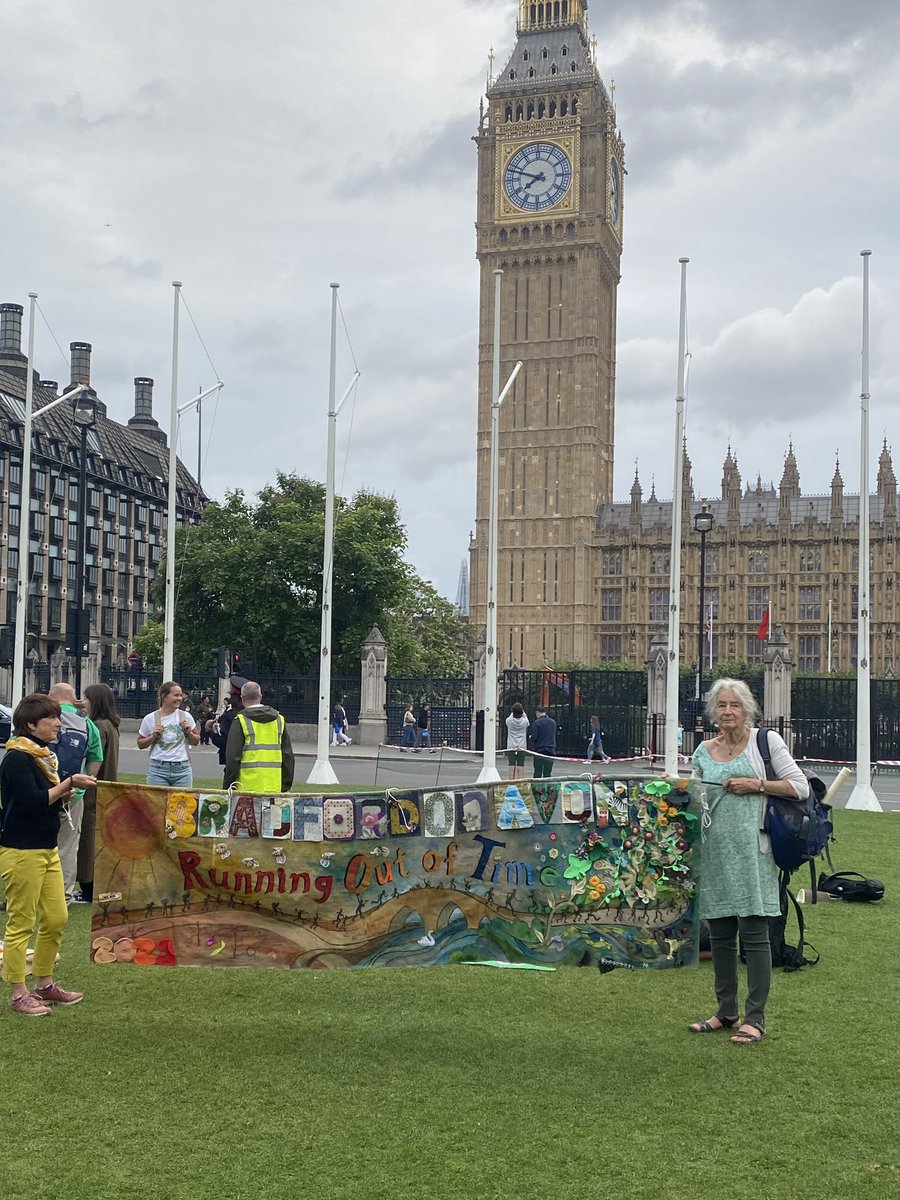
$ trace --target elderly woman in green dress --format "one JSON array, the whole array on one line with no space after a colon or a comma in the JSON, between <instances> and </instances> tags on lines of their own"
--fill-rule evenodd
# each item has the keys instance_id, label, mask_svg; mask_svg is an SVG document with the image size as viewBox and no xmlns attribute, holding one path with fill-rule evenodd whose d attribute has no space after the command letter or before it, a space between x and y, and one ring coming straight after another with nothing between
<instances>
[{"instance_id":1,"label":"elderly woman in green dress","mask_svg":"<svg viewBox=\"0 0 900 1200\"><path fill-rule=\"evenodd\" d=\"M777 872L767 834L762 830L766 793L801 802L808 796L809 784L779 735L769 731L770 756L777 779L767 781L765 766L757 746L755 732L759 709L747 685L740 680L718 679L709 690L706 715L719 727L718 737L701 743L693 755L693 775L706 785L700 793L704 836L698 903L700 918L708 921L718 1004L714 1016L689 1026L695 1034L734 1029L733 1044L755 1044L765 1036L765 1011L772 971L767 919L781 913ZM747 969L747 993L743 1022L738 1009L738 935L743 942Z\"/></svg>"}]
</instances>

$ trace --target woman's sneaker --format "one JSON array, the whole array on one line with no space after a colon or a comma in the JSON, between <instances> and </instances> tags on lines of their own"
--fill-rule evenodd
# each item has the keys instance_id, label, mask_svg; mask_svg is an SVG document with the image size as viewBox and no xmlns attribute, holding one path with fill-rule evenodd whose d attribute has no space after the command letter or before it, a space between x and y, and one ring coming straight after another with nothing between
<instances>
[{"instance_id":1,"label":"woman's sneaker","mask_svg":"<svg viewBox=\"0 0 900 1200\"><path fill-rule=\"evenodd\" d=\"M13 1012L17 1012L23 1015L37 1017L50 1015L51 1009L39 1000L32 991L12 997L10 1006Z\"/></svg>"},{"instance_id":2,"label":"woman's sneaker","mask_svg":"<svg viewBox=\"0 0 900 1200\"><path fill-rule=\"evenodd\" d=\"M36 997L41 1004L75 1005L83 1001L83 993L62 989L55 981L41 988L35 988L32 994Z\"/></svg>"}]
</instances>

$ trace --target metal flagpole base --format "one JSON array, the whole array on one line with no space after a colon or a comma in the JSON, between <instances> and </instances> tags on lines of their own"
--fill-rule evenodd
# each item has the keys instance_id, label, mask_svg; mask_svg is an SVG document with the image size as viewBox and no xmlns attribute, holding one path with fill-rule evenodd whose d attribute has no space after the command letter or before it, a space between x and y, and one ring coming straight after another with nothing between
<instances>
[{"instance_id":1,"label":"metal flagpole base","mask_svg":"<svg viewBox=\"0 0 900 1200\"><path fill-rule=\"evenodd\" d=\"M883 808L877 798L871 784L856 783L846 804L845 808L878 812L883 812Z\"/></svg>"},{"instance_id":2,"label":"metal flagpole base","mask_svg":"<svg viewBox=\"0 0 900 1200\"><path fill-rule=\"evenodd\" d=\"M337 784L339 781L336 775L329 759L317 759L307 779L307 783L324 785L329 784Z\"/></svg>"},{"instance_id":3,"label":"metal flagpole base","mask_svg":"<svg viewBox=\"0 0 900 1200\"><path fill-rule=\"evenodd\" d=\"M484 784L501 782L501 777L497 769L496 765L485 763L479 775L476 780L476 784Z\"/></svg>"}]
</instances>

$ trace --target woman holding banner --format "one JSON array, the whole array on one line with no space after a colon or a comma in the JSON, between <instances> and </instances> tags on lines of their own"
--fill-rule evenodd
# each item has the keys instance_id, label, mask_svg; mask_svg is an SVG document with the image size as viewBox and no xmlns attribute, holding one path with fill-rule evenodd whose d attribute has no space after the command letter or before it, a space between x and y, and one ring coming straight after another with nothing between
<instances>
[{"instance_id":1,"label":"woman holding banner","mask_svg":"<svg viewBox=\"0 0 900 1200\"><path fill-rule=\"evenodd\" d=\"M65 990L53 981L53 973L62 934L68 919L62 870L57 847L61 819L69 819L68 803L76 788L90 788L95 782L92 776L76 773L60 781L56 756L49 747L61 730L60 705L43 693L24 697L13 714L13 733L0 768L0 872L8 904L3 961L3 977L12 987L11 1010L25 1016L49 1016L52 1005L75 1005L83 999L83 993ZM39 921L33 964L36 985L32 991L26 985L26 954L29 937Z\"/></svg>"},{"instance_id":2,"label":"woman holding banner","mask_svg":"<svg viewBox=\"0 0 900 1200\"><path fill-rule=\"evenodd\" d=\"M162 683L158 691L159 709L145 716L142 721L137 742L138 748L150 750L147 778L148 785L183 788L192 788L192 769L188 748L199 744L199 733L192 715L180 708L185 696L181 688L175 681Z\"/></svg>"},{"instance_id":3,"label":"woman holding banner","mask_svg":"<svg viewBox=\"0 0 900 1200\"><path fill-rule=\"evenodd\" d=\"M718 1005L714 1016L689 1026L697 1035L735 1028L731 1042L743 1045L757 1044L765 1035L765 1010L772 973L768 918L781 914L777 870L763 823L766 793L792 800L805 800L810 786L779 735L770 730L768 734L772 766L778 779L768 780L754 731L760 710L745 682L726 678L715 681L708 692L706 714L719 728L718 736L700 743L693 756L693 777L702 780L701 798L703 849L698 904L700 918L708 922ZM738 936L744 947L747 971L747 994L743 1023L738 1012Z\"/></svg>"}]
</instances>

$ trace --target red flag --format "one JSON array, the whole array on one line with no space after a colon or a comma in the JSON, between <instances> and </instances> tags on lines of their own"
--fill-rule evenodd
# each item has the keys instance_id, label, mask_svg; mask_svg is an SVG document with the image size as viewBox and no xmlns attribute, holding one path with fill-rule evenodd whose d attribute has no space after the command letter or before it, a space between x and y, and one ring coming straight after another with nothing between
<instances>
[{"instance_id":1,"label":"red flag","mask_svg":"<svg viewBox=\"0 0 900 1200\"><path fill-rule=\"evenodd\" d=\"M767 639L769 633L770 621L770 609L767 607L757 631L757 637L761 642Z\"/></svg>"}]
</instances>

